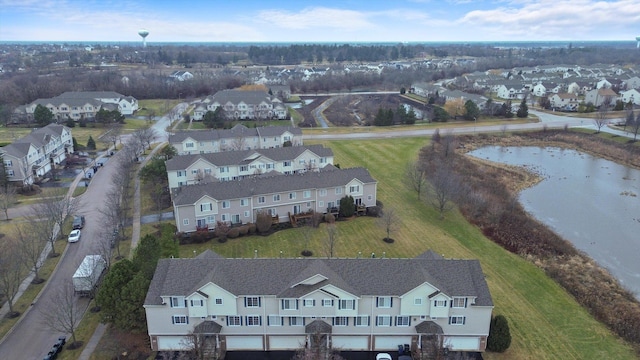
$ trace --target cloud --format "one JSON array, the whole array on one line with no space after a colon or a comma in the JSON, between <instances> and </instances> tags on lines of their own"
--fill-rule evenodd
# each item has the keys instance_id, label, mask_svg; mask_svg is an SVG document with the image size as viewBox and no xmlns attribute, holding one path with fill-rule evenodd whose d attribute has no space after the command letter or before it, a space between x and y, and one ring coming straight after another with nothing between
<instances>
[{"instance_id":1,"label":"cloud","mask_svg":"<svg viewBox=\"0 0 640 360\"><path fill-rule=\"evenodd\" d=\"M313 7L303 9L298 12L293 12L285 10L263 10L258 13L259 19L274 26L289 29L300 29L323 28L339 29L352 31L359 29L364 29L374 26L369 20L367 14L359 11L353 10L336 9L323 7Z\"/></svg>"},{"instance_id":2,"label":"cloud","mask_svg":"<svg viewBox=\"0 0 640 360\"><path fill-rule=\"evenodd\" d=\"M457 24L478 27L486 31L487 39L493 39L497 37L526 39L531 38L564 39L570 38L593 39L605 39L612 34L620 34L622 29L640 23L640 7L636 0L625 0L609 2L586 0L555 1L550 0L540 1L511 1L500 7L489 10L476 10L469 12L456 22Z\"/></svg>"}]
</instances>

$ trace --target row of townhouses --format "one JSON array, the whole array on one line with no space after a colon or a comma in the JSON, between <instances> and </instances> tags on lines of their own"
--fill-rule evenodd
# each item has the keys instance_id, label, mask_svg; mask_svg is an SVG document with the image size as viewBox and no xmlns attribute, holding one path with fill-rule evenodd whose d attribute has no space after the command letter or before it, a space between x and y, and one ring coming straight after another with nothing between
<instances>
[{"instance_id":1,"label":"row of townhouses","mask_svg":"<svg viewBox=\"0 0 640 360\"><path fill-rule=\"evenodd\" d=\"M63 121L69 119L76 121L95 118L97 112L103 109L111 111L116 109L123 115L132 115L138 108L138 101L133 97L124 95L111 91L83 91L79 92L67 92L52 98L38 99L27 105L16 108L15 115L33 122L35 109L38 105L42 105L51 111L57 121Z\"/></svg>"},{"instance_id":2,"label":"row of townhouses","mask_svg":"<svg viewBox=\"0 0 640 360\"><path fill-rule=\"evenodd\" d=\"M169 188L173 189L182 186L204 183L210 183L217 180L222 181L238 180L275 171L284 174L294 174L307 171L315 171L333 163L333 153L330 148L326 148L320 144L310 146L293 146L264 149L231 151L223 152L187 155L178 155L166 161Z\"/></svg>"},{"instance_id":3,"label":"row of townhouses","mask_svg":"<svg viewBox=\"0 0 640 360\"><path fill-rule=\"evenodd\" d=\"M59 164L66 159L67 155L74 152L71 129L65 126L57 124L50 124L42 128L35 129L29 134L0 149L4 162L4 167L9 181L16 182L23 184L31 184L39 178L42 177L51 170L53 166Z\"/></svg>"},{"instance_id":4,"label":"row of townhouses","mask_svg":"<svg viewBox=\"0 0 640 360\"><path fill-rule=\"evenodd\" d=\"M207 111L215 111L219 108L221 108L225 117L232 120L255 120L278 119L284 119L288 118L288 112L287 108L280 99L264 91L223 90L211 96L204 99L195 109L193 113L192 119L196 121L203 120Z\"/></svg>"},{"instance_id":5,"label":"row of townhouses","mask_svg":"<svg viewBox=\"0 0 640 360\"><path fill-rule=\"evenodd\" d=\"M280 258L226 259L208 250L194 258L160 259L144 303L152 350L185 350L190 348L188 337L194 334L201 337L210 351L228 351L247 350L260 351L301 349L324 337L322 345L338 350L363 351L387 351L396 349L399 344L410 344L413 351L429 348L435 338L438 345L453 351L485 351L493 304L479 261L446 259L430 251L412 259L368 258Z\"/></svg>"},{"instance_id":6,"label":"row of townhouses","mask_svg":"<svg viewBox=\"0 0 640 360\"><path fill-rule=\"evenodd\" d=\"M179 155L213 153L225 151L263 149L283 147L286 145L298 146L303 144L302 133L301 129L295 127L283 126L272 126L252 128L248 128L243 125L239 124L230 129L219 130L215 129L204 131L183 131L177 132L169 136L169 142L176 150Z\"/></svg>"},{"instance_id":7,"label":"row of townhouses","mask_svg":"<svg viewBox=\"0 0 640 360\"><path fill-rule=\"evenodd\" d=\"M233 181L227 181L178 187L172 194L174 214L179 232L191 232L203 229L213 229L218 221L234 224L255 223L259 211L267 212L279 222L289 222L292 215L313 212L322 213L333 212L333 209L339 207L340 199L346 196L353 196L355 205L366 208L376 205L377 183L365 168L338 169L332 165L327 165L317 171L304 172L295 174L280 174L275 171L259 176Z\"/></svg>"}]
</instances>

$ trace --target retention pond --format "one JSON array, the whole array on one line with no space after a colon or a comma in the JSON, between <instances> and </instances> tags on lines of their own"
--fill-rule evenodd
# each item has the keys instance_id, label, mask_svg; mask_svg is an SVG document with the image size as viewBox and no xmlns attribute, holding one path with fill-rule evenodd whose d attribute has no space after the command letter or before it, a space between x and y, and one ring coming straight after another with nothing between
<instances>
[{"instance_id":1,"label":"retention pond","mask_svg":"<svg viewBox=\"0 0 640 360\"><path fill-rule=\"evenodd\" d=\"M529 213L591 257L608 270L627 288L640 298L640 170L631 168L575 150L557 148L488 146L472 151L468 155L495 162L524 167L542 176L544 180L532 187L524 190L519 194L519 201Z\"/></svg>"}]
</instances>

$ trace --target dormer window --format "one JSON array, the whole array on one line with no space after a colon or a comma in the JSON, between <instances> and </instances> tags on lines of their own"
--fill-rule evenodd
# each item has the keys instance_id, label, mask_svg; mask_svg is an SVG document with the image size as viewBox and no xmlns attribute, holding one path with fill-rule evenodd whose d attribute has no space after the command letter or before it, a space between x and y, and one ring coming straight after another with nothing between
<instances>
[{"instance_id":1,"label":"dormer window","mask_svg":"<svg viewBox=\"0 0 640 360\"><path fill-rule=\"evenodd\" d=\"M185 297L171 297L170 300L170 304L172 308L184 308L186 305L186 300L183 298Z\"/></svg>"}]
</instances>

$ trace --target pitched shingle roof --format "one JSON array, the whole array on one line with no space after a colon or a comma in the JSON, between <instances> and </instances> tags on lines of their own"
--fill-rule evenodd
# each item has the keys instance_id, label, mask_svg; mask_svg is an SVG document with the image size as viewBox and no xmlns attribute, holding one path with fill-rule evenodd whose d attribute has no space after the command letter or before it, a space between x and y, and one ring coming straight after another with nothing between
<instances>
[{"instance_id":1,"label":"pitched shingle roof","mask_svg":"<svg viewBox=\"0 0 640 360\"><path fill-rule=\"evenodd\" d=\"M365 168L358 168L341 169L335 168L327 171L323 168L316 172L308 172L300 174L265 176L234 181L227 181L215 183L185 186L178 189L173 200L176 206L192 205L205 195L217 200L225 200L250 197L261 194L268 194L280 192L325 188L337 186L343 186L353 179L357 179L366 184L376 182Z\"/></svg>"},{"instance_id":2,"label":"pitched shingle roof","mask_svg":"<svg viewBox=\"0 0 640 360\"><path fill-rule=\"evenodd\" d=\"M409 259L370 258L348 259L307 259L303 258L289 259L234 259L212 258L174 259L160 259L145 301L145 305L161 305L161 296L188 296L209 282L213 283L238 296L259 294L264 295L299 297L306 293L297 291L289 292L289 288L296 283L300 273L319 273L328 279L318 284L330 284L346 290L357 296L401 296L426 282L434 286L447 296L467 296L476 297L476 306L493 306L492 299L478 260L431 259L423 257ZM308 291L314 290L314 286L298 285Z\"/></svg>"},{"instance_id":3,"label":"pitched shingle roof","mask_svg":"<svg viewBox=\"0 0 640 360\"><path fill-rule=\"evenodd\" d=\"M197 141L211 141L221 139L231 139L241 137L272 136L277 136L289 132L295 135L302 135L302 129L290 126L272 126L253 128L248 128L243 125L237 125L230 129L224 129L220 130L214 129L209 130L187 131L180 131L175 133L169 137L169 142L172 144L180 143L189 138L191 138Z\"/></svg>"},{"instance_id":4,"label":"pitched shingle roof","mask_svg":"<svg viewBox=\"0 0 640 360\"><path fill-rule=\"evenodd\" d=\"M321 145L312 145L308 146L297 146L263 149L250 150L230 151L215 153L183 155L175 156L171 159L166 161L166 166L168 171L177 170L184 170L200 159L202 159L212 164L217 166L238 165L244 163L248 159L253 159L260 155L274 161L282 161L295 159L306 151L310 151L321 157L333 156L332 150Z\"/></svg>"}]
</instances>

